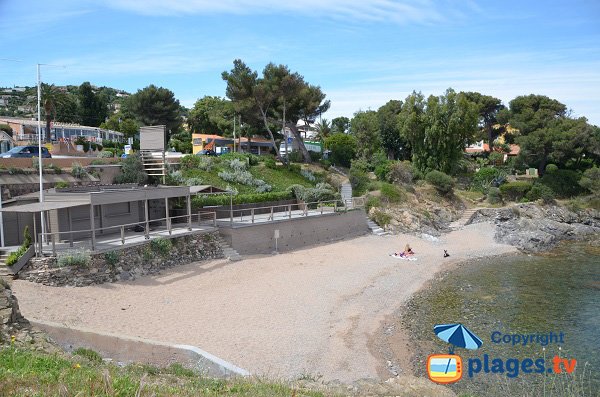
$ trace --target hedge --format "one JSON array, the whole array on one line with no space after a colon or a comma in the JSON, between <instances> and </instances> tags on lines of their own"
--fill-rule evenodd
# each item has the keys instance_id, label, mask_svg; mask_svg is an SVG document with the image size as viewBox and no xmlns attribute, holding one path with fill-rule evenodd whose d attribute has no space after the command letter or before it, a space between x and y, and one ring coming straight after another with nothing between
<instances>
[{"instance_id":1,"label":"hedge","mask_svg":"<svg viewBox=\"0 0 600 397\"><path fill-rule=\"evenodd\" d=\"M238 204L257 203L271 201L289 200L294 198L293 193L289 191L281 191L277 192L273 192L252 194L244 194L234 195L232 198L233 204ZM192 199L192 205L195 209L207 206L222 206L230 204L230 195L214 195L212 196L197 196Z\"/></svg>"},{"instance_id":2,"label":"hedge","mask_svg":"<svg viewBox=\"0 0 600 397\"><path fill-rule=\"evenodd\" d=\"M514 201L518 201L522 199L527 193L531 189L532 185L531 183L522 181L517 181L513 182L507 183L500 186L500 191L503 197L508 200Z\"/></svg>"}]
</instances>

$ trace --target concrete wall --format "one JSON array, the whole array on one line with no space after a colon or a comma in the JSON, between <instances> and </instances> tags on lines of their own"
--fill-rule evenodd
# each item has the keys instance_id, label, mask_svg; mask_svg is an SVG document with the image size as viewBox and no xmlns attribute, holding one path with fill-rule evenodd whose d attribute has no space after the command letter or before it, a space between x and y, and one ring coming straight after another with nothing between
<instances>
[{"instance_id":1,"label":"concrete wall","mask_svg":"<svg viewBox=\"0 0 600 397\"><path fill-rule=\"evenodd\" d=\"M248 376L249 372L219 358L196 347L184 345L178 345L121 335L105 333L83 328L68 327L50 322L32 320L31 324L46 333L58 344L69 352L81 347L92 349L97 352L104 358L109 358L116 362L131 363L143 363L163 367L175 363L179 363L188 368L194 369L205 375L215 377Z\"/></svg>"},{"instance_id":2,"label":"concrete wall","mask_svg":"<svg viewBox=\"0 0 600 397\"><path fill-rule=\"evenodd\" d=\"M264 223L231 228L225 227L220 228L220 233L229 244L241 254L247 255L254 254L268 254L275 250L274 230L279 230L278 251L283 252L301 248L311 245L333 241L349 237L359 236L368 232L367 221L365 211L356 209L346 213L342 212L320 216L313 216L269 223Z\"/></svg>"}]
</instances>

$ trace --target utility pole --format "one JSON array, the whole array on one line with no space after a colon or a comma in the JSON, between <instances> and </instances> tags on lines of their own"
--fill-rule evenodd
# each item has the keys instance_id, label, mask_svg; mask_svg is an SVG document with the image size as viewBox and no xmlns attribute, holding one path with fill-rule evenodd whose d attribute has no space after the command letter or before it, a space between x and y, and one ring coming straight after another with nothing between
<instances>
[{"instance_id":1,"label":"utility pole","mask_svg":"<svg viewBox=\"0 0 600 397\"><path fill-rule=\"evenodd\" d=\"M286 105L285 100L284 98L283 107L283 132L285 143L284 142L286 156L284 164L288 164L289 160L288 144L288 140L286 128L286 121L285 123L286 117Z\"/></svg>"},{"instance_id":2,"label":"utility pole","mask_svg":"<svg viewBox=\"0 0 600 397\"><path fill-rule=\"evenodd\" d=\"M37 66L37 110L37 122L38 144L38 157L39 179L39 183L40 191L39 196L40 208L42 209L44 200L43 185L43 173L42 150L41 127L41 87L40 68L41 64L38 63ZM40 219L42 238L43 242L45 235L45 231L44 212L41 209L40 213Z\"/></svg>"}]
</instances>

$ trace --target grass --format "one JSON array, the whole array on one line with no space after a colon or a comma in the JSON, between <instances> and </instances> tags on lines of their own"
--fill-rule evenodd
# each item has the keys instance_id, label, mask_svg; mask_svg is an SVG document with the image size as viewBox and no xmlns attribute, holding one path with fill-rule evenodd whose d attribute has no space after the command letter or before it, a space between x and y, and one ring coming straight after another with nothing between
<instances>
[{"instance_id":1,"label":"grass","mask_svg":"<svg viewBox=\"0 0 600 397\"><path fill-rule=\"evenodd\" d=\"M455 194L464 199L474 202L483 198L484 194L482 192L474 190L461 190L455 189Z\"/></svg>"},{"instance_id":2,"label":"grass","mask_svg":"<svg viewBox=\"0 0 600 397\"><path fill-rule=\"evenodd\" d=\"M84 349L79 349L85 359L78 356L71 357L9 347L0 349L0 395L5 396L120 396L256 396L260 397L283 396L302 396L313 397L324 396L321 392L298 388L282 383L272 382L254 378L218 379L200 376L178 364L174 364L166 368L159 368L146 365L132 365L122 368L98 361L95 352ZM89 361L88 356L95 358Z\"/></svg>"}]
</instances>

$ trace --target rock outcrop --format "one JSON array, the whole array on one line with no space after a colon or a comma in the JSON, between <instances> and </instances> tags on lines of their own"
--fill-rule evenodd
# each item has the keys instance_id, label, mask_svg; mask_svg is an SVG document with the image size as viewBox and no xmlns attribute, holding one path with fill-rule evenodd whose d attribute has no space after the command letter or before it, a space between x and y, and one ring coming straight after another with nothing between
<instances>
[{"instance_id":1,"label":"rock outcrop","mask_svg":"<svg viewBox=\"0 0 600 397\"><path fill-rule=\"evenodd\" d=\"M574 212L560 206L542 206L531 203L526 203L503 208L479 210L472 219L471 223L492 221L496 226L495 241L512 245L524 252L540 252L550 249L562 240L577 240L589 238L600 232L600 212L590 209L578 212Z\"/></svg>"}]
</instances>

